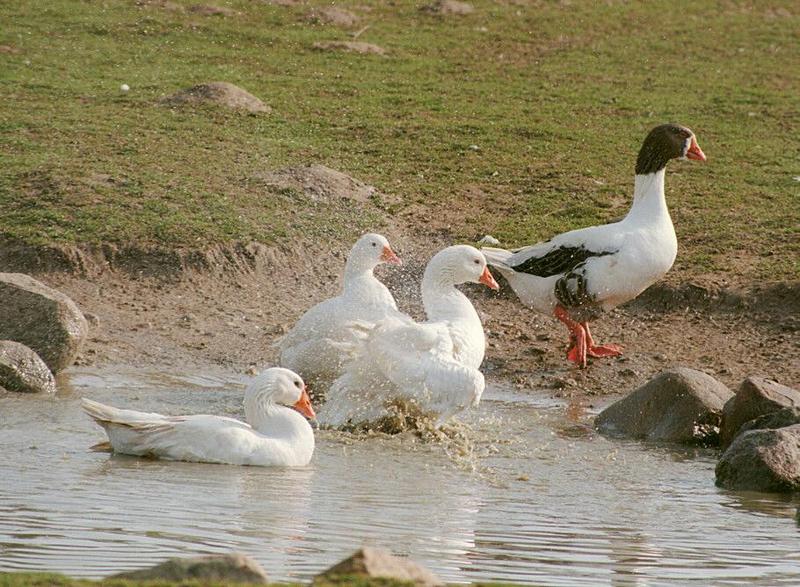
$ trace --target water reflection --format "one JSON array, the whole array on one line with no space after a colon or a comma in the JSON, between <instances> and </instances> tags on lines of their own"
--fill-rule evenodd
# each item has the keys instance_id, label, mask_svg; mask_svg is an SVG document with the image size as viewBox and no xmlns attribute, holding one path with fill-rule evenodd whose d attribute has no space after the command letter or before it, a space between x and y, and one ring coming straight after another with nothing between
<instances>
[{"instance_id":1,"label":"water reflection","mask_svg":"<svg viewBox=\"0 0 800 587\"><path fill-rule=\"evenodd\" d=\"M241 413L242 378L220 374L175 375L81 371L73 374L57 396L1 396L0 473L0 569L56 570L92 577L148 565L167 557L238 550L258 558L276 580L306 580L362 544L384 547L420 560L449 581L501 580L556 585L630 585L708 583L792 584L800 571L794 498L720 491L712 485L716 453L706 449L675 450L597 437L590 427L593 410L526 393L490 390L480 411L470 418L466 445L423 444L412 436L360 438L328 431L318 433L318 448L310 467L288 470L152 461L92 452L86 449L104 436L79 410L78 399L82 394L112 404L168 413Z\"/></svg>"}]
</instances>

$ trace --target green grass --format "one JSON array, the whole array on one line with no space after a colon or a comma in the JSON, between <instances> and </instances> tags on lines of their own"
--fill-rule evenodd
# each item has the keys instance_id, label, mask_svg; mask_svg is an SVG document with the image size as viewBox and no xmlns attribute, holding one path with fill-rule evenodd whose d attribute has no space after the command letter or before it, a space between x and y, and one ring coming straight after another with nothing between
<instances>
[{"instance_id":1,"label":"green grass","mask_svg":"<svg viewBox=\"0 0 800 587\"><path fill-rule=\"evenodd\" d=\"M218 3L238 10L238 16L210 17L159 7L157 2L54 0L45 4L11 0L0 3L0 43L16 51L0 53L0 233L28 243L126 242L192 247L238 240L274 242L310 234L349 239L368 226L379 226L383 211L366 207L357 211L315 209L305 200L269 193L248 179L257 172L289 164L318 161L370 183L391 196L391 211L412 222L428 213L447 220L453 240L470 240L489 232L511 246L546 238L555 232L621 217L629 205L635 154L648 128L668 120L692 127L709 159L707 165L679 162L669 166L666 188L681 247L677 269L688 274L733 271L740 279L795 279L800 271L800 151L796 134L800 124L800 11L792 0L743 4L729 1L654 3L535 1L529 5L479 0L472 16L441 18L420 12L421 1L344 0L336 5L356 10L369 27L358 39L386 47L389 57L322 52L310 48L318 40L350 38L345 30L305 22L308 5L288 8L247 0ZM274 109L271 115L247 115L210 108L174 110L158 104L161 96L212 79L233 82L260 97ZM131 85L129 94L119 92L121 82Z\"/></svg>"}]
</instances>

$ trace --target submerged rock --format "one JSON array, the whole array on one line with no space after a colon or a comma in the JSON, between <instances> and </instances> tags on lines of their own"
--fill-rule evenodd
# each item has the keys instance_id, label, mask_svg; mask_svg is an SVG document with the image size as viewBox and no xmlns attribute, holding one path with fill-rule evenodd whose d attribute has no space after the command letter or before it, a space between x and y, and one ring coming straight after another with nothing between
<instances>
[{"instance_id":1,"label":"submerged rock","mask_svg":"<svg viewBox=\"0 0 800 587\"><path fill-rule=\"evenodd\" d=\"M227 82L211 82L194 86L185 90L180 91L164 99L165 103L173 106L192 105L203 103L210 103L236 110L242 110L253 113L271 112L270 107L266 105L259 99L243 89Z\"/></svg>"},{"instance_id":2,"label":"submerged rock","mask_svg":"<svg viewBox=\"0 0 800 587\"><path fill-rule=\"evenodd\" d=\"M0 340L0 388L10 391L34 393L38 392L51 393L56 392L56 383L50 370L41 358L31 349L20 343L7 340Z\"/></svg>"},{"instance_id":3,"label":"submerged rock","mask_svg":"<svg viewBox=\"0 0 800 587\"><path fill-rule=\"evenodd\" d=\"M222 555L211 555L183 559L179 558L170 559L151 568L121 573L113 576L112 579L124 579L134 581L197 581L201 583L240 583L263 584L269 583L267 576L261 565L251 558L245 555L237 553Z\"/></svg>"},{"instance_id":4,"label":"submerged rock","mask_svg":"<svg viewBox=\"0 0 800 587\"><path fill-rule=\"evenodd\" d=\"M19 342L29 347L39 355L52 372L57 372L73 363L88 333L88 324L78 307L68 296L43 284L30 276L18 273L0 273L0 338Z\"/></svg>"},{"instance_id":5,"label":"submerged rock","mask_svg":"<svg viewBox=\"0 0 800 587\"><path fill-rule=\"evenodd\" d=\"M600 413L596 420L596 426L602 433L626 436L653 441L716 444L723 405L734 395L725 385L705 373L691 369L680 367L664 371L625 398L613 404Z\"/></svg>"},{"instance_id":6,"label":"submerged rock","mask_svg":"<svg viewBox=\"0 0 800 587\"><path fill-rule=\"evenodd\" d=\"M721 445L724 449L731 444L742 426L747 422L769 413L776 412L784 408L800 408L800 392L788 387L762 377L753 376L744 380L734 396L724 407L720 432Z\"/></svg>"},{"instance_id":7,"label":"submerged rock","mask_svg":"<svg viewBox=\"0 0 800 587\"><path fill-rule=\"evenodd\" d=\"M738 436L723 454L716 468L716 485L727 489L772 492L788 492L800 490L800 424L792 426L767 430L761 429L747 431Z\"/></svg>"},{"instance_id":8,"label":"submerged rock","mask_svg":"<svg viewBox=\"0 0 800 587\"><path fill-rule=\"evenodd\" d=\"M402 581L412 582L417 585L441 585L445 583L432 573L411 560L397 557L385 550L369 547L363 547L348 558L328 569L316 577L315 581L335 582L339 579L350 577L391 579Z\"/></svg>"}]
</instances>

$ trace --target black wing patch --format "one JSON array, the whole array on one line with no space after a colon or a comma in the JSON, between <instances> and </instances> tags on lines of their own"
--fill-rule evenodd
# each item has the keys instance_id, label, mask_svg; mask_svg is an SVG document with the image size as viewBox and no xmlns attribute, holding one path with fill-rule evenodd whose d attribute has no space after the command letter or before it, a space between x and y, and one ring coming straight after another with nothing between
<instances>
[{"instance_id":1,"label":"black wing patch","mask_svg":"<svg viewBox=\"0 0 800 587\"><path fill-rule=\"evenodd\" d=\"M560 246L539 257L532 257L519 264L511 267L517 272L525 273L544 278L573 271L592 257L599 257L613 254L617 251L592 251L583 246L574 247Z\"/></svg>"},{"instance_id":2,"label":"black wing patch","mask_svg":"<svg viewBox=\"0 0 800 587\"><path fill-rule=\"evenodd\" d=\"M595 301L594 297L588 291L588 283L586 272L585 263L581 263L578 267L570 271L556 281L554 289L554 295L561 305L567 308L577 308L594 305Z\"/></svg>"}]
</instances>

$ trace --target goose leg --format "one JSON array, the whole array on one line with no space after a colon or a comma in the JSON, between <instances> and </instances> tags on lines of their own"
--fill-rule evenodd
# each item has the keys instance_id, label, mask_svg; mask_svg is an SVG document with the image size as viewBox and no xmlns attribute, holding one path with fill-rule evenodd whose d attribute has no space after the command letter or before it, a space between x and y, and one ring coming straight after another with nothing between
<instances>
[{"instance_id":1,"label":"goose leg","mask_svg":"<svg viewBox=\"0 0 800 587\"><path fill-rule=\"evenodd\" d=\"M561 321L570 331L570 342L571 346L567 352L567 358L582 368L586 368L587 354L587 333L584 329L583 325L571 319L567 311L562 306L557 305L554 310L555 317Z\"/></svg>"},{"instance_id":2,"label":"goose leg","mask_svg":"<svg viewBox=\"0 0 800 587\"><path fill-rule=\"evenodd\" d=\"M588 322L583 322L582 326L586 334L587 354L588 356L597 358L604 357L614 357L622 354L622 347L616 344L596 345L593 340L589 327Z\"/></svg>"}]
</instances>

